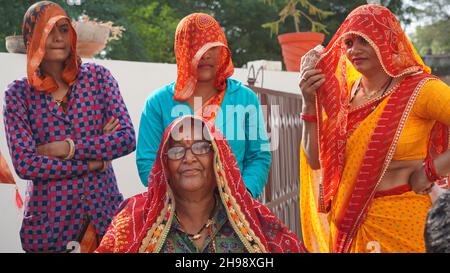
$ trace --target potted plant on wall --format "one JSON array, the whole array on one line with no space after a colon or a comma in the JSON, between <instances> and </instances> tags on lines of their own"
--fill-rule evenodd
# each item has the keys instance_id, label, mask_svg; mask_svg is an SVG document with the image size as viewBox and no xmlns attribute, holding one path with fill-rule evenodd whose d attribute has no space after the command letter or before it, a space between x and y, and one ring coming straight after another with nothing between
<instances>
[{"instance_id":1,"label":"potted plant on wall","mask_svg":"<svg viewBox=\"0 0 450 273\"><path fill-rule=\"evenodd\" d=\"M78 38L77 43L77 52L80 57L85 58L92 58L103 50L106 46L108 42L112 40L116 40L120 39L125 28L121 26L113 26L113 22L99 22L95 19L91 20L87 15L82 15L78 21L73 21L72 23L77 33Z\"/></svg>"},{"instance_id":2,"label":"potted plant on wall","mask_svg":"<svg viewBox=\"0 0 450 273\"><path fill-rule=\"evenodd\" d=\"M87 15L83 15L76 21L71 21L77 34L77 52L80 57L85 58L92 58L103 50L104 50L110 40L119 40L122 36L123 31L125 31L125 28L121 26L113 26L113 22L99 22L95 19L90 19ZM26 49L24 44L22 35L15 35L13 36L9 36L5 38L7 51L11 53L26 53Z\"/></svg>"},{"instance_id":3,"label":"potted plant on wall","mask_svg":"<svg viewBox=\"0 0 450 273\"><path fill-rule=\"evenodd\" d=\"M300 58L308 51L324 41L324 33L328 33L325 25L313 19L312 17L316 17L320 20L334 14L333 12L325 11L318 8L307 0L286 0L286 4L279 12L279 19L262 25L262 27L271 29L271 34L277 34L280 45L281 45L283 58L287 71L300 71ZM279 35L278 36L280 24L285 22L288 17L292 17L293 19L296 32L292 33L287 33ZM302 17L311 23L311 32L300 32L300 23ZM264 2L272 6L276 0L266 0Z\"/></svg>"}]
</instances>

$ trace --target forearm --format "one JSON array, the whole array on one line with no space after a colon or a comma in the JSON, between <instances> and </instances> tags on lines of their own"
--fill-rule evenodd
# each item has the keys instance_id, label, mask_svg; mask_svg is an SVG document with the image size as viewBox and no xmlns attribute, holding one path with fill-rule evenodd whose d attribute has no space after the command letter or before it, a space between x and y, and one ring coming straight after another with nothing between
<instances>
[{"instance_id":1,"label":"forearm","mask_svg":"<svg viewBox=\"0 0 450 273\"><path fill-rule=\"evenodd\" d=\"M442 176L446 176L446 175L450 174L450 150L447 150L447 151L440 155L434 159L434 163L437 173Z\"/></svg>"},{"instance_id":2,"label":"forearm","mask_svg":"<svg viewBox=\"0 0 450 273\"><path fill-rule=\"evenodd\" d=\"M14 167L19 177L26 180L43 179L52 179L57 180L62 179L66 179L82 175L89 172L90 165L88 161L64 160L52 157L42 156L35 154L22 153L12 155Z\"/></svg>"},{"instance_id":3,"label":"forearm","mask_svg":"<svg viewBox=\"0 0 450 273\"><path fill-rule=\"evenodd\" d=\"M318 126L317 122L308 122L302 119L302 145L309 163L312 169L320 169L319 151L318 134ZM312 115L316 116L316 109L314 105L310 104L304 104L301 112L308 115Z\"/></svg>"},{"instance_id":4,"label":"forearm","mask_svg":"<svg viewBox=\"0 0 450 273\"><path fill-rule=\"evenodd\" d=\"M132 127L127 130L123 130L104 135L92 137L87 137L80 139L74 139L75 149L74 159L79 160L104 160L109 161L126 155L132 152L136 149L136 144L135 139L134 130Z\"/></svg>"}]
</instances>

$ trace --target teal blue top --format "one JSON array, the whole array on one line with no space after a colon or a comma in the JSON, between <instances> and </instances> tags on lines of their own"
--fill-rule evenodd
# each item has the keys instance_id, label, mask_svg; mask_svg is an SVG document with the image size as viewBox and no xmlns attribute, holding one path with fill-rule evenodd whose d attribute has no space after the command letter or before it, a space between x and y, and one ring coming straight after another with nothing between
<instances>
[{"instance_id":1,"label":"teal blue top","mask_svg":"<svg viewBox=\"0 0 450 273\"><path fill-rule=\"evenodd\" d=\"M226 92L220 109L217 114L215 125L222 133L228 141L232 149L241 172L243 180L247 188L256 199L261 194L266 183L271 161L270 145L265 125L263 113L257 95L250 89L237 80L228 79ZM146 101L140 122L138 138L136 159L140 178L143 184L147 187L149 174L153 165L165 129L172 121L181 116L193 114L193 110L187 102L181 102L173 99L175 83L172 83L152 92Z\"/></svg>"}]
</instances>

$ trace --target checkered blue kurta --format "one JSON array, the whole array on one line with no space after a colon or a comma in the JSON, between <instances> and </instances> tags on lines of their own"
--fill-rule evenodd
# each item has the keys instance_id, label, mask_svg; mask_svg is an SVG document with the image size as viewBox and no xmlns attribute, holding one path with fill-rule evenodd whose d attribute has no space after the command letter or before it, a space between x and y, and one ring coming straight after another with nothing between
<instances>
[{"instance_id":1,"label":"checkered blue kurta","mask_svg":"<svg viewBox=\"0 0 450 273\"><path fill-rule=\"evenodd\" d=\"M12 161L17 174L23 179L29 180L26 195L26 203L23 222L20 233L23 249L29 252L64 252L69 241L74 241L80 235L83 223L83 216L87 213L98 234L103 235L123 198L118 189L114 172L110 164L105 173L88 170L88 160L112 160L126 155L134 151L136 145L134 128L115 79L106 68L95 64L83 64L73 86L66 114L58 105L50 94L46 94L31 87L25 79L15 81L8 86L5 92L4 118L6 135ZM76 151L73 160L63 160L58 158L38 155L36 146L56 141L61 141L69 137L75 141ZM113 116L120 119L120 127L116 132L103 135L103 126Z\"/></svg>"}]
</instances>

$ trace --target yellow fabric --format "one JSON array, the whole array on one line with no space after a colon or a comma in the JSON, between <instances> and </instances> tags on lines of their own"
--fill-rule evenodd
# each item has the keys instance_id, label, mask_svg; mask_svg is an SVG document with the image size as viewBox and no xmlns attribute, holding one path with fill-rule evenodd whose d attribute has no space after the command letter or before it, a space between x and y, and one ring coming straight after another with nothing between
<instances>
[{"instance_id":1,"label":"yellow fabric","mask_svg":"<svg viewBox=\"0 0 450 273\"><path fill-rule=\"evenodd\" d=\"M431 130L436 121L439 121L450 126L450 87L440 80L430 80L421 89L408 119L402 132L394 155L393 160L407 160L422 159L426 157Z\"/></svg>"},{"instance_id":2,"label":"yellow fabric","mask_svg":"<svg viewBox=\"0 0 450 273\"><path fill-rule=\"evenodd\" d=\"M309 252L320 253L325 253L329 252L329 228L327 216L328 215L318 212L318 191L320 180L320 171L315 171L310 168L302 145L301 144L300 155L300 173L301 177L300 182L300 206L301 222L303 243L304 243Z\"/></svg>"},{"instance_id":3,"label":"yellow fabric","mask_svg":"<svg viewBox=\"0 0 450 273\"><path fill-rule=\"evenodd\" d=\"M356 181L359 170L365 155L365 153L369 143L371 135L376 126L377 122L383 111L390 97L386 97L379 105L364 121L362 121L358 127L347 140L345 160L346 163L342 175L338 190L332 204L330 215L330 221L331 231L335 230L335 224L339 222L341 215L345 210L344 205L348 203L347 201L353 191L354 184ZM332 231L331 236L331 242L334 242L334 234Z\"/></svg>"},{"instance_id":4,"label":"yellow fabric","mask_svg":"<svg viewBox=\"0 0 450 273\"><path fill-rule=\"evenodd\" d=\"M359 229L351 246L350 252L355 253L380 252L383 253L405 253L409 252L414 253L425 252L425 243L423 235L428 211L431 207L431 201L429 195L420 195L411 191L400 195L396 195L374 198L369 211L365 220Z\"/></svg>"},{"instance_id":5,"label":"yellow fabric","mask_svg":"<svg viewBox=\"0 0 450 273\"><path fill-rule=\"evenodd\" d=\"M356 180L357 175L370 139L370 136L376 125L377 121L386 105L388 98L385 98L379 105L360 125L353 133L347 142L346 162L341 181L336 195L333 201L332 208L329 215L319 213L317 209L318 199L318 187L320 180L319 171L314 171L309 167L302 145L300 159L300 205L302 224L302 235L305 245L310 252L329 252L334 238L333 230L342 206L346 201L353 188L353 184Z\"/></svg>"}]
</instances>

